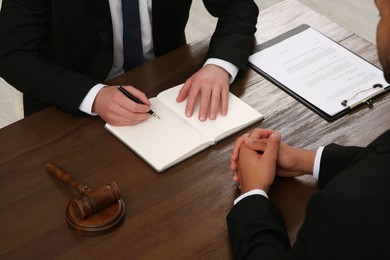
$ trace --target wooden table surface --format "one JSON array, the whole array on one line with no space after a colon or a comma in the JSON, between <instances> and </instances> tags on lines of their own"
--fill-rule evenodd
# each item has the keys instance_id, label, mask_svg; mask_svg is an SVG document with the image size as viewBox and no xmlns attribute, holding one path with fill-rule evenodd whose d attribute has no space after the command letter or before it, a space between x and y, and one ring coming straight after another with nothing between
<instances>
[{"instance_id":1,"label":"wooden table surface","mask_svg":"<svg viewBox=\"0 0 390 260\"><path fill-rule=\"evenodd\" d=\"M0 130L0 259L107 259L232 259L225 219L238 193L237 186L232 180L229 168L229 158L234 141L240 135L255 127L275 129L283 133L283 140L290 145L312 149L333 142L345 145L365 145L390 127L390 94L376 101L373 108L363 107L331 123L326 121L249 68L247 72L239 76L230 88L232 92L264 115L264 120L226 139L162 173L158 173L105 129L103 121L97 117L76 117L53 108L46 109ZM126 206L125 220L119 228L109 234L92 237L80 236L68 227L65 217L66 206L78 193L48 174L45 165L51 161L55 162L73 175L76 179L93 189L114 180L118 185ZM259 44L303 23L307 23L379 67L375 46L316 13L294 0L287 0L260 13L257 36ZM149 96L154 96L162 90L181 83L202 65L208 43L207 39L186 46L117 78L109 83L122 84L133 84L144 90ZM311 176L294 179L278 179L270 192L270 197L281 209L285 218L291 241L295 240L297 232L302 222L308 198L318 190Z\"/></svg>"}]
</instances>

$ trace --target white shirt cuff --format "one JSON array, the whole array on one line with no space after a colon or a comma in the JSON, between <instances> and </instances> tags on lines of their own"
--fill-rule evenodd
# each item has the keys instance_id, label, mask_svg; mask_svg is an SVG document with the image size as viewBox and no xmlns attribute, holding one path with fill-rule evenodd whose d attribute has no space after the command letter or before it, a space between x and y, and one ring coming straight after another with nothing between
<instances>
[{"instance_id":1,"label":"white shirt cuff","mask_svg":"<svg viewBox=\"0 0 390 260\"><path fill-rule=\"evenodd\" d=\"M221 59L215 58L208 58L204 65L211 64L213 64L221 67L227 71L230 75L230 79L229 84L230 84L233 82L237 75L239 70L238 67L237 67L231 63Z\"/></svg>"},{"instance_id":2,"label":"white shirt cuff","mask_svg":"<svg viewBox=\"0 0 390 260\"><path fill-rule=\"evenodd\" d=\"M236 199L234 201L234 205L235 205L240 201L245 198L252 195L261 195L267 198L268 199L267 193L264 191L260 189L256 189L249 191L243 194Z\"/></svg>"},{"instance_id":3,"label":"white shirt cuff","mask_svg":"<svg viewBox=\"0 0 390 260\"><path fill-rule=\"evenodd\" d=\"M318 182L320 168L320 164L323 150L324 150L324 147L319 147L316 153L314 164L313 171L313 176Z\"/></svg>"},{"instance_id":4,"label":"white shirt cuff","mask_svg":"<svg viewBox=\"0 0 390 260\"><path fill-rule=\"evenodd\" d=\"M90 90L81 103L79 107L79 110L88 114L95 116L97 115L96 113L92 112L92 107L95 99L98 93L105 85L103 84L97 84Z\"/></svg>"}]
</instances>

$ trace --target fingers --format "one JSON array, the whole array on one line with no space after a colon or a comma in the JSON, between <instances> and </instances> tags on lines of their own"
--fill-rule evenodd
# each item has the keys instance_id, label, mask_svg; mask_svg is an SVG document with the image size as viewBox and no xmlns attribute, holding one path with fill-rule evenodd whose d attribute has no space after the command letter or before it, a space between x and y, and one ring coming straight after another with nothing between
<instances>
[{"instance_id":1,"label":"fingers","mask_svg":"<svg viewBox=\"0 0 390 260\"><path fill-rule=\"evenodd\" d=\"M136 114L143 113L141 114L147 113L150 109L150 102L147 98L145 94L139 90L133 87L129 86L125 86L126 90L134 96L139 99L141 103L137 103L123 95L123 93L118 93L119 91L115 92L116 97L114 101L122 108L125 110L119 111L115 111L124 117L131 118ZM127 116L125 111L126 109L129 113Z\"/></svg>"},{"instance_id":2,"label":"fingers","mask_svg":"<svg viewBox=\"0 0 390 260\"><path fill-rule=\"evenodd\" d=\"M226 89L222 89L221 94L220 101L221 99L221 108L220 110L222 115L225 116L227 115L228 109L228 102L229 94L229 90L227 87ZM218 107L216 107L216 112L218 111Z\"/></svg>"},{"instance_id":3,"label":"fingers","mask_svg":"<svg viewBox=\"0 0 390 260\"><path fill-rule=\"evenodd\" d=\"M107 111L102 118L108 123L115 126L121 126L134 125L139 123L145 120L149 117L148 113L141 112L141 113L129 111L130 110L125 109L119 105L117 105L117 107L108 108Z\"/></svg>"},{"instance_id":4,"label":"fingers","mask_svg":"<svg viewBox=\"0 0 390 260\"><path fill-rule=\"evenodd\" d=\"M187 100L185 111L185 115L190 118L193 114L193 113L198 96L199 88L195 86L193 86L192 82L192 78L188 78L179 92L179 93L176 99L177 102L183 102L186 98Z\"/></svg>"},{"instance_id":5,"label":"fingers","mask_svg":"<svg viewBox=\"0 0 390 260\"><path fill-rule=\"evenodd\" d=\"M262 152L266 149L267 145L267 139L265 138L259 139L255 139L248 136L245 140L246 145L253 150L255 150L259 152Z\"/></svg>"},{"instance_id":6,"label":"fingers","mask_svg":"<svg viewBox=\"0 0 390 260\"><path fill-rule=\"evenodd\" d=\"M275 160L273 164L275 164L277 157L281 137L280 133L271 130L263 129L254 129L251 133L245 134L239 137L234 144L231 155L230 160L230 168L233 174L233 181L239 182L238 165L238 161L241 150L241 147L245 144L249 148L254 151L259 152L265 152L268 148L268 141L271 145L271 141L275 145L274 141L277 140L277 146L276 153L272 150L275 147L271 147L270 150L274 152L274 158L270 159ZM268 140L272 138L272 140Z\"/></svg>"},{"instance_id":7,"label":"fingers","mask_svg":"<svg viewBox=\"0 0 390 260\"><path fill-rule=\"evenodd\" d=\"M250 137L254 139L258 139L267 138L271 136L274 132L273 130L263 129L259 128L255 128L250 134Z\"/></svg>"},{"instance_id":8,"label":"fingers","mask_svg":"<svg viewBox=\"0 0 390 260\"><path fill-rule=\"evenodd\" d=\"M192 116L197 100L198 96L200 96L199 116L198 116L200 121L206 121L207 117L211 120L216 120L217 116L220 109L221 115L226 115L228 108L228 88L223 88L219 85L203 85L198 87L192 87L189 93L187 101L186 110L186 116Z\"/></svg>"},{"instance_id":9,"label":"fingers","mask_svg":"<svg viewBox=\"0 0 390 260\"><path fill-rule=\"evenodd\" d=\"M239 150L241 146L245 141L246 139L249 135L250 134L244 134L244 135L238 138L235 143L233 147L231 158L232 160L236 160L238 158Z\"/></svg>"},{"instance_id":10,"label":"fingers","mask_svg":"<svg viewBox=\"0 0 390 260\"><path fill-rule=\"evenodd\" d=\"M274 131L270 137L267 141L267 148L264 152L263 157L270 158L270 160L276 161L280 143L281 139L281 133Z\"/></svg>"},{"instance_id":11,"label":"fingers","mask_svg":"<svg viewBox=\"0 0 390 260\"><path fill-rule=\"evenodd\" d=\"M208 87L202 87L200 91L200 101L199 116L199 120L203 122L204 121L207 119L207 116L209 108L209 103L213 100L210 100L212 91L213 91L212 88ZM187 104L187 108L189 105L194 106L195 106L195 103L192 103L188 102ZM214 118L215 120L215 115L216 113L214 110ZM196 98L195 101L196 103Z\"/></svg>"},{"instance_id":12,"label":"fingers","mask_svg":"<svg viewBox=\"0 0 390 260\"><path fill-rule=\"evenodd\" d=\"M239 137L236 141L234 145L230 159L230 167L233 173L233 181L235 182L239 182L238 164L238 160L240 152L240 149L245 142L246 138L250 135L248 134L244 134L243 136Z\"/></svg>"},{"instance_id":13,"label":"fingers","mask_svg":"<svg viewBox=\"0 0 390 260\"><path fill-rule=\"evenodd\" d=\"M228 99L229 93L228 86L215 85L212 89L212 92L210 97L206 97L206 99L210 99L210 112L209 117L211 120L215 120L217 116L218 112L219 109L221 114L221 115L226 116L228 111ZM204 107L205 107L203 111L202 109L202 102L201 105L201 113L203 112L207 114L208 105L205 101Z\"/></svg>"},{"instance_id":14,"label":"fingers","mask_svg":"<svg viewBox=\"0 0 390 260\"><path fill-rule=\"evenodd\" d=\"M239 162L241 162L240 160L241 160L245 157L244 161L250 162L258 156L259 154L254 151L247 146L246 145L242 145L240 150Z\"/></svg>"},{"instance_id":15,"label":"fingers","mask_svg":"<svg viewBox=\"0 0 390 260\"><path fill-rule=\"evenodd\" d=\"M141 91L132 86L123 86L124 88L134 96L140 100L142 104L144 104L150 106L150 102L146 95Z\"/></svg>"},{"instance_id":16,"label":"fingers","mask_svg":"<svg viewBox=\"0 0 390 260\"><path fill-rule=\"evenodd\" d=\"M267 142L267 146L263 154L262 159L265 163L264 164L266 168L266 171L271 171L275 172L277 163L278 153L281 137L280 133L276 132L275 132L268 138Z\"/></svg>"},{"instance_id":17,"label":"fingers","mask_svg":"<svg viewBox=\"0 0 390 260\"><path fill-rule=\"evenodd\" d=\"M238 165L237 161L240 153L240 149L243 144L247 144L249 148L250 148L257 151L264 151L267 142L262 139L258 140L251 137L249 137L253 134L244 134L244 135L238 138L235 143L233 147L232 152L230 159L230 167L233 173L233 180L238 183L238 172L237 174ZM273 132L268 130L262 129L257 129L258 134L259 133L265 133L262 135L254 135L257 136L268 136L269 132Z\"/></svg>"},{"instance_id":18,"label":"fingers","mask_svg":"<svg viewBox=\"0 0 390 260\"><path fill-rule=\"evenodd\" d=\"M280 134L276 132L268 138L266 148L263 154L260 154L256 151L252 149L245 144L241 145L238 161L238 175L242 194L251 190L256 189L261 189L267 193L275 178L278 153L280 141Z\"/></svg>"},{"instance_id":19,"label":"fingers","mask_svg":"<svg viewBox=\"0 0 390 260\"><path fill-rule=\"evenodd\" d=\"M178 95L175 101L179 103L184 101L187 97L191 88L192 84L192 80L190 77L184 84L182 88L180 90Z\"/></svg>"},{"instance_id":20,"label":"fingers","mask_svg":"<svg viewBox=\"0 0 390 260\"><path fill-rule=\"evenodd\" d=\"M199 96L200 98L199 112L198 116L200 121L204 122L207 118L208 113L210 107L210 119L214 120L218 112L220 95L218 87L212 86L205 84L201 84L197 83L199 84L185 85L186 89L181 92L188 93L187 98L187 102L186 106L185 111L187 117L191 117L193 114Z\"/></svg>"},{"instance_id":21,"label":"fingers","mask_svg":"<svg viewBox=\"0 0 390 260\"><path fill-rule=\"evenodd\" d=\"M234 171L233 174L233 181L237 183L239 182L239 176L238 171Z\"/></svg>"},{"instance_id":22,"label":"fingers","mask_svg":"<svg viewBox=\"0 0 390 260\"><path fill-rule=\"evenodd\" d=\"M181 102L187 99L185 110L186 117L191 117L195 111L197 102L199 97L199 114L198 116L200 121L204 121L208 118L212 120L216 120L219 110L222 115L226 115L228 110L229 82L229 75L225 70L218 66L212 65L206 65L187 80L177 96L176 101Z\"/></svg>"},{"instance_id":23,"label":"fingers","mask_svg":"<svg viewBox=\"0 0 390 260\"><path fill-rule=\"evenodd\" d=\"M271 181L266 181L263 180L267 173L264 173L262 169L262 155L261 155L254 151L244 144L241 148L239 157L238 162L238 175L240 186L241 194L249 191L255 189L264 189L264 187L268 187L268 184ZM267 183L266 185L263 185L264 182Z\"/></svg>"},{"instance_id":24,"label":"fingers","mask_svg":"<svg viewBox=\"0 0 390 260\"><path fill-rule=\"evenodd\" d=\"M256 128L258 129L254 129L251 133L245 134L237 139L234 145L231 156L231 160L237 160L239 153L239 149L244 142L251 148L254 150L263 151L264 151L266 144L267 143L263 140L270 136L275 132L271 130Z\"/></svg>"},{"instance_id":25,"label":"fingers","mask_svg":"<svg viewBox=\"0 0 390 260\"><path fill-rule=\"evenodd\" d=\"M93 107L93 111L97 113L104 121L112 125L119 126L129 125L133 125L143 121L149 117L148 111L150 110L150 103L145 94L138 90L133 87L127 86L124 88L128 91L142 102L146 104L139 104L130 99L118 90L116 86L111 86L102 88L98 93L94 101Z\"/></svg>"}]
</instances>

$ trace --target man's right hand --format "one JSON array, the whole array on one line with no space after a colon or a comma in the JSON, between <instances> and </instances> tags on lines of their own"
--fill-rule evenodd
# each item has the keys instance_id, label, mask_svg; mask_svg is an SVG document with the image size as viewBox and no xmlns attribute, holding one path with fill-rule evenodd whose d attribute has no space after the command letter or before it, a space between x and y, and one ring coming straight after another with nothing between
<instances>
[{"instance_id":1,"label":"man's right hand","mask_svg":"<svg viewBox=\"0 0 390 260\"><path fill-rule=\"evenodd\" d=\"M143 104L138 104L128 98L122 93L118 90L117 86L106 86L99 91L97 95L93 104L92 111L96 113L106 122L111 125L118 126L134 125L139 123L143 121L149 117L148 111L150 110L150 103L148 99L144 93L137 89L131 86L123 86L126 90L139 99Z\"/></svg>"}]
</instances>

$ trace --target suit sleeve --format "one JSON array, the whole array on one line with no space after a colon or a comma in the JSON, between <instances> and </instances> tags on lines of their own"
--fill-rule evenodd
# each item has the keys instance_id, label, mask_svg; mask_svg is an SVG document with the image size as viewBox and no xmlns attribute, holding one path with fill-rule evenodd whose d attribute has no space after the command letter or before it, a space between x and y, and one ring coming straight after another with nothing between
<instances>
[{"instance_id":1,"label":"suit sleeve","mask_svg":"<svg viewBox=\"0 0 390 260\"><path fill-rule=\"evenodd\" d=\"M322 155L320 166L319 178L318 182L319 188L323 188L329 181L345 169L352 163L358 154L364 150L364 148L351 146L347 147L348 146L342 146L335 144L330 144L324 148Z\"/></svg>"},{"instance_id":2,"label":"suit sleeve","mask_svg":"<svg viewBox=\"0 0 390 260\"><path fill-rule=\"evenodd\" d=\"M81 3L73 9L74 14L71 19L67 10L57 12L65 2L61 1L39 0L4 0L0 14L0 74L6 81L29 97L60 107L70 112L78 112L78 106L91 88L98 83L99 79L86 76L80 71L89 68L80 62L76 63L74 59L83 49L83 43L79 40L76 27L71 25L81 22L75 17L80 17L85 8ZM100 57L93 50L93 46L88 46L92 57ZM68 13L68 20L57 21ZM76 67L72 68L69 64L76 64L80 67L79 73ZM80 23L79 28L87 27L88 23ZM62 9L72 9L70 2L69 6ZM70 42L76 42L72 46ZM82 57L82 61L87 60Z\"/></svg>"},{"instance_id":3,"label":"suit sleeve","mask_svg":"<svg viewBox=\"0 0 390 260\"><path fill-rule=\"evenodd\" d=\"M369 237L367 233L367 228L362 222L361 217L356 210L356 205L351 204L350 199L339 192L324 190L315 195L309 202L306 217L295 242L291 248L285 226L279 211L269 200L259 195L249 196L235 205L227 217L228 229L234 255L234 259L253 259L272 260L287 259L291 260L310 259L359 259L363 256L369 259L372 253L367 248Z\"/></svg>"},{"instance_id":4,"label":"suit sleeve","mask_svg":"<svg viewBox=\"0 0 390 260\"><path fill-rule=\"evenodd\" d=\"M260 195L253 195L245 198L235 205L227 217L227 221L229 234L235 259L276 259L285 252L287 251L290 246L289 240L281 213L268 199Z\"/></svg>"},{"instance_id":5,"label":"suit sleeve","mask_svg":"<svg viewBox=\"0 0 390 260\"><path fill-rule=\"evenodd\" d=\"M320 165L319 179L318 184L320 188L324 187L330 180L360 158L360 157L376 148L378 145L390 143L390 130L388 130L382 134L378 137L366 147L346 146L342 146L335 144L333 144L326 146L323 152Z\"/></svg>"},{"instance_id":6,"label":"suit sleeve","mask_svg":"<svg viewBox=\"0 0 390 260\"><path fill-rule=\"evenodd\" d=\"M218 18L217 26L215 31L212 36L208 53L207 58L218 58L229 62L237 66L240 70L244 71L246 68L249 56L251 53L255 40L256 24L259 11L257 6L253 0L204 0L204 4L211 15Z\"/></svg>"},{"instance_id":7,"label":"suit sleeve","mask_svg":"<svg viewBox=\"0 0 390 260\"><path fill-rule=\"evenodd\" d=\"M370 229L366 224L353 201L349 196L338 191L328 189L324 189L310 199L307 210L304 222L298 233L297 239L289 251L285 255L283 259L314 259L319 260L324 259L367 259L374 258L371 251L368 233Z\"/></svg>"}]
</instances>

